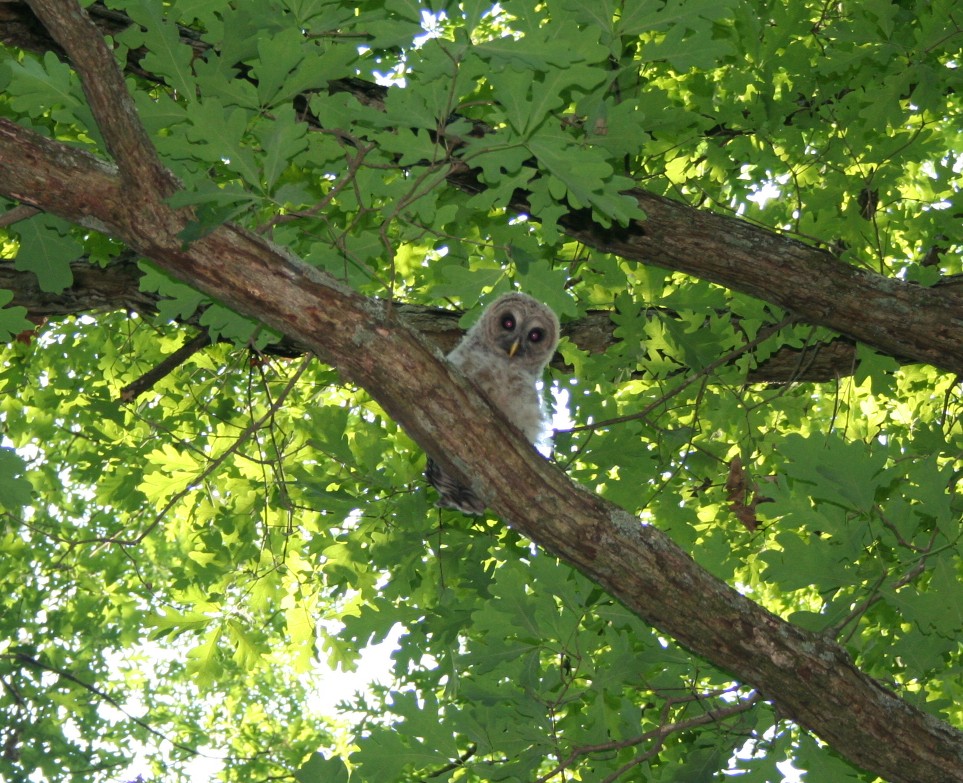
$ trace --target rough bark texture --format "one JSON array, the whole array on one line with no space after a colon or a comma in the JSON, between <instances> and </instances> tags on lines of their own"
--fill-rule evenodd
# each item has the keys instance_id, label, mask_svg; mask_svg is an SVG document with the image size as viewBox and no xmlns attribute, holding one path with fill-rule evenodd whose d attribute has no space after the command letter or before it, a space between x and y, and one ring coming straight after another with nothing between
<instances>
[{"instance_id":1,"label":"rough bark texture","mask_svg":"<svg viewBox=\"0 0 963 783\"><path fill-rule=\"evenodd\" d=\"M631 191L646 214L646 221L634 223L624 231L603 233L575 219L564 220L568 234L592 246L620 256L688 273L764 300L798 315L800 319L836 330L892 356L929 363L955 373L963 373L963 295L944 287L926 288L855 268L824 251L734 218L696 209L641 190Z\"/></svg>"},{"instance_id":2,"label":"rough bark texture","mask_svg":"<svg viewBox=\"0 0 963 783\"><path fill-rule=\"evenodd\" d=\"M159 201L153 188L132 194L130 172L151 163L152 150L140 148L118 169L0 119L0 192L79 224L103 229L187 283L292 337L370 392L413 439L490 503L491 507L531 539L575 565L642 617L693 651L754 687L853 762L895 783L943 783L963 780L963 734L905 702L859 671L837 643L782 621L704 571L664 534L573 484L494 416L474 389L455 375L384 303L368 300L248 231L226 224L185 249L176 235L186 220ZM694 213L680 205L644 202L651 219L631 238L605 240L573 225L570 229L617 252L652 254L651 261L687 263L664 248L672 245L671 221L685 218L691 248L713 253L700 264L714 280L745 274L744 289L776 297L744 259L770 255L779 246L786 276L801 275L808 263L818 263L821 275L849 288L837 290L823 281L812 282L799 299L825 322L840 323L843 312L867 321L856 297L892 295L888 311L920 325L926 317L904 309L935 300L861 273L842 270L810 249ZM952 369L963 367L958 299L953 301L956 320L928 336L901 337L882 326L867 329L875 344ZM86 83L115 65L80 40L93 34L82 16L61 13L67 3L38 0L33 3L73 59ZM112 101L92 104L102 131L130 102L126 94L115 94ZM111 150L124 150L143 141L112 139Z\"/></svg>"}]
</instances>

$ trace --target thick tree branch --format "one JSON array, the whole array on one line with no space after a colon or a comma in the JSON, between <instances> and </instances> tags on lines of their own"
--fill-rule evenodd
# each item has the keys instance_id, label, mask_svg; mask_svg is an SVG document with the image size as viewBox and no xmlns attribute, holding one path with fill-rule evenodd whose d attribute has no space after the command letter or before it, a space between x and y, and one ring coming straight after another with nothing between
<instances>
[{"instance_id":1,"label":"thick tree branch","mask_svg":"<svg viewBox=\"0 0 963 783\"><path fill-rule=\"evenodd\" d=\"M606 231L572 213L562 219L570 235L589 245L622 257L676 270L717 283L782 307L808 322L832 329L892 356L928 363L957 374L963 373L963 295L943 287L926 288L853 267L824 251L734 218L700 210L638 189L631 192L647 215L645 221L632 223L625 231Z\"/></svg>"},{"instance_id":2,"label":"thick tree branch","mask_svg":"<svg viewBox=\"0 0 963 783\"><path fill-rule=\"evenodd\" d=\"M479 394L445 364L383 303L369 300L248 231L226 224L185 248L176 237L185 221L158 206L153 218L132 227L115 206L125 198L125 184L116 170L83 151L72 149L0 119L0 187L3 193L82 225L96 225L185 282L284 333L309 348L367 390L414 440L488 501L491 507L525 535L582 570L637 614L696 653L749 684L852 761L896 783L944 783L963 780L963 734L905 702L859 671L836 642L782 621L709 574L660 531L578 487L493 414Z\"/></svg>"},{"instance_id":3,"label":"thick tree branch","mask_svg":"<svg viewBox=\"0 0 963 783\"><path fill-rule=\"evenodd\" d=\"M0 288L12 291L14 295L10 305L26 307L29 316L39 318L56 318L87 313L128 309L150 316L157 311L158 295L139 291L139 281L143 275L132 253L125 253L105 267L95 265L84 259L71 264L73 283L62 292L54 293L42 290L34 272L16 270L11 261L0 261Z\"/></svg>"},{"instance_id":4,"label":"thick tree branch","mask_svg":"<svg viewBox=\"0 0 963 783\"><path fill-rule=\"evenodd\" d=\"M133 102L128 95L122 73L116 68L113 56L98 28L78 3L61 0L28 0L28 4L57 42L69 55L71 61L81 78L84 91L108 150L118 165L123 178L139 196L129 209L138 212L143 203L150 203L173 193L176 187L175 179L162 164L138 116Z\"/></svg>"}]
</instances>

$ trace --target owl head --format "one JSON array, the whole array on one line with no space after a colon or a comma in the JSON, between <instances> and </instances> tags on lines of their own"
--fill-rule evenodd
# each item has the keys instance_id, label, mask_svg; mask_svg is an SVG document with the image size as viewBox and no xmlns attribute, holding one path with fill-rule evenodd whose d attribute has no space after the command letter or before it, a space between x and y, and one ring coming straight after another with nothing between
<instances>
[{"instance_id":1,"label":"owl head","mask_svg":"<svg viewBox=\"0 0 963 783\"><path fill-rule=\"evenodd\" d=\"M551 309L530 296L520 293L509 293L500 297L487 308L475 328L480 330L483 343L496 352L507 356L510 362L540 373L551 359L558 343L560 328L558 318Z\"/></svg>"}]
</instances>

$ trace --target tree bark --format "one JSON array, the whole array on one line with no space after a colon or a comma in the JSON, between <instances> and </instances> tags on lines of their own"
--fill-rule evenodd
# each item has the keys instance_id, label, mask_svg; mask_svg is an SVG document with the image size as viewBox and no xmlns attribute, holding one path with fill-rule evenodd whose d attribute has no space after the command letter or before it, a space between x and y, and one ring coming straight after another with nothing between
<instances>
[{"instance_id":1,"label":"tree bark","mask_svg":"<svg viewBox=\"0 0 963 783\"><path fill-rule=\"evenodd\" d=\"M637 614L696 653L747 682L853 762L895 782L932 783L963 780L963 734L905 702L856 669L837 643L784 622L704 571L663 533L571 483L559 469L543 459L492 411L472 387L453 373L384 303L369 300L248 231L226 224L185 248L178 235L186 219L162 203L160 186L136 194L145 208L131 213L131 172L143 167L163 186L164 174L152 169L152 152L140 134L110 141L117 155L133 154L117 168L0 119L0 188L5 195L116 237L176 277L299 341L367 390L417 442L521 532L586 573ZM87 47L92 32L81 16L64 13L65 3L36 0L35 7L73 58L86 83L113 66ZM625 252L665 237L663 223L685 207L662 203L666 214L638 227L645 240L611 240ZM126 121L131 117L129 95L116 92L109 101L91 100L101 130L120 114ZM733 227L734 247L751 253L754 235ZM801 247L793 248L787 266L800 269L811 256ZM720 225L710 219L694 234L697 247L707 245L706 231ZM862 289L874 283L858 273L837 277ZM114 125L114 133L124 134L124 122ZM926 350L920 339L907 347ZM715 261L723 277L727 264Z\"/></svg>"},{"instance_id":2,"label":"tree bark","mask_svg":"<svg viewBox=\"0 0 963 783\"><path fill-rule=\"evenodd\" d=\"M941 287L926 288L853 267L822 250L731 217L692 208L672 200L637 189L631 192L647 215L643 222L634 221L625 231L603 231L572 214L562 220L569 235L593 247L626 258L687 273L767 301L797 315L803 321L824 326L894 357L928 363L956 374L963 373L963 295L952 289Z\"/></svg>"}]
</instances>

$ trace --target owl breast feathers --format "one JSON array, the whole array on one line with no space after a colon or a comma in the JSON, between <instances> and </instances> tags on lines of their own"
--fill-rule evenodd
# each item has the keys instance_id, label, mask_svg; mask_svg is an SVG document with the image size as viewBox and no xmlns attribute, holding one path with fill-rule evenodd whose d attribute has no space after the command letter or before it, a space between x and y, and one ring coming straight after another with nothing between
<instances>
[{"instance_id":1,"label":"owl breast feathers","mask_svg":"<svg viewBox=\"0 0 963 783\"><path fill-rule=\"evenodd\" d=\"M559 321L551 309L529 296L519 293L510 293L502 296L490 305L448 356L449 361L475 383L490 401L532 444L537 441L545 426L543 411L536 385L555 351L559 338ZM429 458L426 473L427 480L439 491L438 505L475 515L484 513L486 506L470 489L459 485Z\"/></svg>"}]
</instances>

